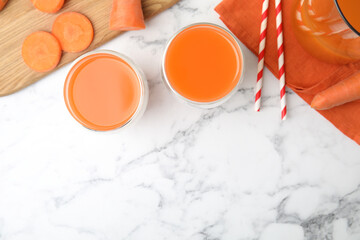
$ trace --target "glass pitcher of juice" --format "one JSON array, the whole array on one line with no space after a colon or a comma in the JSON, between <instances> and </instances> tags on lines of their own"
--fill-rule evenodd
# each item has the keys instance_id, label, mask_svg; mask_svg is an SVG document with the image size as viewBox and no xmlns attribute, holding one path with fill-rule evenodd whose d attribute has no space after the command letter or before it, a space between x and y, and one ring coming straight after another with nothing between
<instances>
[{"instance_id":1,"label":"glass pitcher of juice","mask_svg":"<svg viewBox=\"0 0 360 240\"><path fill-rule=\"evenodd\" d=\"M293 23L295 35L302 46L311 54L321 60L332 63L339 64L344 64L360 60L360 0L296 0L293 9Z\"/></svg>"}]
</instances>

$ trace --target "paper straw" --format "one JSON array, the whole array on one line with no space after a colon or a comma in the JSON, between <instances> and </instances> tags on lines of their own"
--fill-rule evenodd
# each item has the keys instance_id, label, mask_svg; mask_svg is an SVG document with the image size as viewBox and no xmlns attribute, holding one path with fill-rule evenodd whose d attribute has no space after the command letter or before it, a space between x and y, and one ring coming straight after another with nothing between
<instances>
[{"instance_id":1,"label":"paper straw","mask_svg":"<svg viewBox=\"0 0 360 240\"><path fill-rule=\"evenodd\" d=\"M276 16L277 39L278 57L279 80L280 88L280 96L281 116L281 120L285 120L287 116L286 99L285 82L286 84L285 75L284 53L283 37L283 33L282 14L282 9L281 0L275 0Z\"/></svg>"},{"instance_id":2,"label":"paper straw","mask_svg":"<svg viewBox=\"0 0 360 240\"><path fill-rule=\"evenodd\" d=\"M263 0L262 9L261 23L260 30L259 51L258 58L258 66L257 81L255 89L255 111L260 111L261 101L261 94L263 82L264 59L266 40L267 28L268 12L269 0Z\"/></svg>"}]
</instances>

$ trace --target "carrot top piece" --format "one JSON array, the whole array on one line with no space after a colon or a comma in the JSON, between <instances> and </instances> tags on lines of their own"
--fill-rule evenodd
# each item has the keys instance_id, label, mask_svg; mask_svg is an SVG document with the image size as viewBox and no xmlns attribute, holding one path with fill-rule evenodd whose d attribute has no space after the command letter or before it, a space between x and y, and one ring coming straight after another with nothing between
<instances>
[{"instance_id":1,"label":"carrot top piece","mask_svg":"<svg viewBox=\"0 0 360 240\"><path fill-rule=\"evenodd\" d=\"M46 13L55 13L61 9L64 3L64 0L31 0L34 6L39 10Z\"/></svg>"},{"instance_id":2,"label":"carrot top piece","mask_svg":"<svg viewBox=\"0 0 360 240\"><path fill-rule=\"evenodd\" d=\"M31 34L24 40L22 47L22 56L25 63L32 69L38 72L44 72L49 71L55 68L58 64L60 60L62 51L59 43L57 39L51 34L47 32L42 31L38 31Z\"/></svg>"},{"instance_id":3,"label":"carrot top piece","mask_svg":"<svg viewBox=\"0 0 360 240\"><path fill-rule=\"evenodd\" d=\"M79 52L84 50L89 47L93 39L94 31L91 23L89 19L85 16L79 13L75 12L67 12L58 16L53 23L52 32L58 39L63 50L67 52Z\"/></svg>"},{"instance_id":4,"label":"carrot top piece","mask_svg":"<svg viewBox=\"0 0 360 240\"><path fill-rule=\"evenodd\" d=\"M2 10L8 1L9 0L0 0L0 12Z\"/></svg>"},{"instance_id":5,"label":"carrot top piece","mask_svg":"<svg viewBox=\"0 0 360 240\"><path fill-rule=\"evenodd\" d=\"M119 31L138 30L145 28L144 18L141 4L141 0L113 0L113 4L110 19L110 29Z\"/></svg>"}]
</instances>

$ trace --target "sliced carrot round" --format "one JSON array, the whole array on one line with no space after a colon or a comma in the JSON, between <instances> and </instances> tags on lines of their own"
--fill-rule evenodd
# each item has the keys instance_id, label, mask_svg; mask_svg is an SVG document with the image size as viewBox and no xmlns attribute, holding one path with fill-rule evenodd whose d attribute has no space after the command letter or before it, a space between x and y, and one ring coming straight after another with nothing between
<instances>
[{"instance_id":1,"label":"sliced carrot round","mask_svg":"<svg viewBox=\"0 0 360 240\"><path fill-rule=\"evenodd\" d=\"M34 6L39 10L43 12L50 13L55 13L61 9L64 3L64 0L31 0Z\"/></svg>"},{"instance_id":2,"label":"sliced carrot round","mask_svg":"<svg viewBox=\"0 0 360 240\"><path fill-rule=\"evenodd\" d=\"M52 29L52 33L56 36L60 43L63 50L67 52L79 52L84 50L92 43L94 33L92 25L89 19L85 16L79 13L73 12L67 12L58 16L54 22Z\"/></svg>"},{"instance_id":3,"label":"sliced carrot round","mask_svg":"<svg viewBox=\"0 0 360 240\"><path fill-rule=\"evenodd\" d=\"M39 72L44 72L49 71L55 68L58 64L60 60L62 51L60 44L56 38L51 34L47 32L42 31L38 31L31 34L24 40L22 47L22 56L25 63L32 69Z\"/></svg>"}]
</instances>

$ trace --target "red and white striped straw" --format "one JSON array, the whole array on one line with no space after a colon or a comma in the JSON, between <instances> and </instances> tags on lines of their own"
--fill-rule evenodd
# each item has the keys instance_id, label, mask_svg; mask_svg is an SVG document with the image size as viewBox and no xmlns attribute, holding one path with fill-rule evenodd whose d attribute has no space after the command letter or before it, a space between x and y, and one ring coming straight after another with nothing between
<instances>
[{"instance_id":1,"label":"red and white striped straw","mask_svg":"<svg viewBox=\"0 0 360 240\"><path fill-rule=\"evenodd\" d=\"M276 16L277 39L278 55L278 60L280 91L280 96L281 116L281 120L285 120L287 116L286 98L285 85L285 72L284 55L283 34L282 13L282 7L281 0L275 0Z\"/></svg>"},{"instance_id":2,"label":"red and white striped straw","mask_svg":"<svg viewBox=\"0 0 360 240\"><path fill-rule=\"evenodd\" d=\"M260 111L261 101L261 94L263 83L264 58L265 52L266 39L267 29L268 12L269 0L263 0L262 9L261 23L260 30L259 51L258 58L258 66L257 81L255 89L255 111Z\"/></svg>"}]
</instances>

